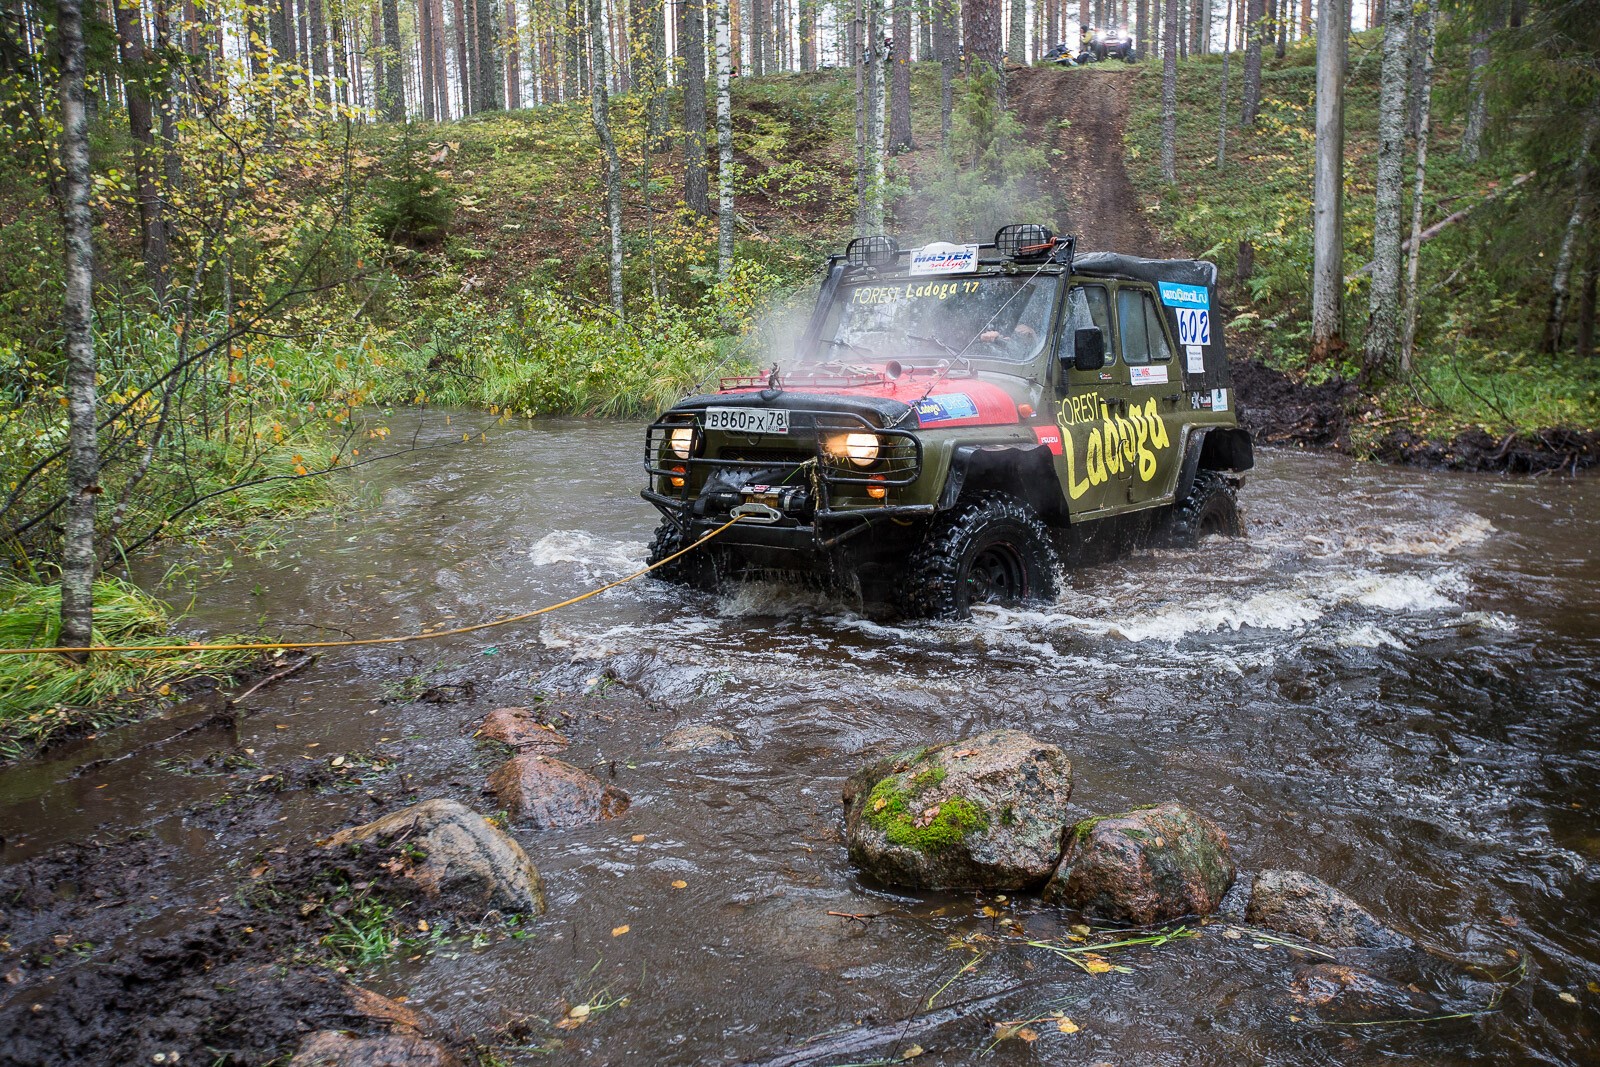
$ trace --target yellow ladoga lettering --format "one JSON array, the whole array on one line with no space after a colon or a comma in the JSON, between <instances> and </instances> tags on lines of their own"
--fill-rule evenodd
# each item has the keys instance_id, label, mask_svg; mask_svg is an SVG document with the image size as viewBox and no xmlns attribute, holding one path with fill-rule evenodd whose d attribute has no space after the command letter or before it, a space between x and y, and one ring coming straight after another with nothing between
<instances>
[{"instance_id":1,"label":"yellow ladoga lettering","mask_svg":"<svg viewBox=\"0 0 1600 1067\"><path fill-rule=\"evenodd\" d=\"M1123 466L1121 459L1121 450L1119 444L1119 430L1114 419L1110 415L1106 405L1102 403L1100 412L1105 442L1106 453L1105 457L1107 469L1110 474L1120 474Z\"/></svg>"},{"instance_id":2,"label":"yellow ladoga lettering","mask_svg":"<svg viewBox=\"0 0 1600 1067\"><path fill-rule=\"evenodd\" d=\"M1155 398L1151 398L1147 402L1144 411L1145 415L1151 426L1151 441L1156 448L1163 449L1168 448L1170 441L1164 423L1159 414Z\"/></svg>"},{"instance_id":3,"label":"yellow ladoga lettering","mask_svg":"<svg viewBox=\"0 0 1600 1067\"><path fill-rule=\"evenodd\" d=\"M1130 407L1127 416L1112 415L1107 404L1094 394L1061 400L1057 415L1057 424L1063 434L1063 450L1067 472L1067 492L1073 501L1083 497L1091 487L1101 485L1124 470L1136 468L1140 481L1149 482L1155 478L1158 468L1158 452L1170 447L1170 438L1153 397L1142 407ZM1093 423L1084 437L1083 478L1079 479L1075 437L1069 427L1082 425Z\"/></svg>"},{"instance_id":4,"label":"yellow ladoga lettering","mask_svg":"<svg viewBox=\"0 0 1600 1067\"><path fill-rule=\"evenodd\" d=\"M1086 469L1090 483L1098 486L1109 479L1106 467L1104 443L1101 431L1098 427L1089 431L1087 439L1086 454Z\"/></svg>"}]
</instances>

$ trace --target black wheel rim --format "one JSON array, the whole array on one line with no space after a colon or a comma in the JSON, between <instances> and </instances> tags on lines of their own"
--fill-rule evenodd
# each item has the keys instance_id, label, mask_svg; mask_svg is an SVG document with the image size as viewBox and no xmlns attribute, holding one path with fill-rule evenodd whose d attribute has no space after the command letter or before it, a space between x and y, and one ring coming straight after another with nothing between
<instances>
[{"instance_id":1,"label":"black wheel rim","mask_svg":"<svg viewBox=\"0 0 1600 1067\"><path fill-rule=\"evenodd\" d=\"M974 556L969 567L966 584L969 604L996 603L1007 603L1019 600L1027 593L1027 577L1025 563L1016 548L1008 543L1000 542L984 546Z\"/></svg>"}]
</instances>

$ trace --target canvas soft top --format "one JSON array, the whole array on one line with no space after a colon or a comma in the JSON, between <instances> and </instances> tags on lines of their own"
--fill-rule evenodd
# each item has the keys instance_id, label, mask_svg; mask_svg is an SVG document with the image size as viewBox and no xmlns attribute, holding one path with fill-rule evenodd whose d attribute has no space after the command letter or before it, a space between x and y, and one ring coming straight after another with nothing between
<instances>
[{"instance_id":1,"label":"canvas soft top","mask_svg":"<svg viewBox=\"0 0 1600 1067\"><path fill-rule=\"evenodd\" d=\"M1231 384L1223 335L1223 316L1216 289L1218 271L1214 262L1184 259L1150 259L1109 252L1091 252L1073 256L1072 273L1080 276L1130 279L1156 285L1162 309L1179 341L1178 363L1183 367L1183 387L1190 391L1223 389Z\"/></svg>"}]
</instances>

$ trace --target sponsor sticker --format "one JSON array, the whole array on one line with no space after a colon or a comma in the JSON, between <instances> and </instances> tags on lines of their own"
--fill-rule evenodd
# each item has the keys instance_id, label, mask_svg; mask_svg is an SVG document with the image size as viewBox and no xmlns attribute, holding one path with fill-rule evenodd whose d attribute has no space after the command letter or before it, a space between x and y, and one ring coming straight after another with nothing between
<instances>
[{"instance_id":1,"label":"sponsor sticker","mask_svg":"<svg viewBox=\"0 0 1600 1067\"><path fill-rule=\"evenodd\" d=\"M1211 393L1212 407L1214 411L1222 412L1229 410L1229 402L1228 389L1225 388L1213 389Z\"/></svg>"},{"instance_id":2,"label":"sponsor sticker","mask_svg":"<svg viewBox=\"0 0 1600 1067\"><path fill-rule=\"evenodd\" d=\"M1185 344L1186 360L1186 369L1189 374L1197 375L1204 374L1205 370L1204 361L1204 346L1199 344Z\"/></svg>"},{"instance_id":3,"label":"sponsor sticker","mask_svg":"<svg viewBox=\"0 0 1600 1067\"><path fill-rule=\"evenodd\" d=\"M1210 391L1204 391L1202 392L1193 392L1189 394L1192 409L1197 410L1212 410L1213 406L1213 399Z\"/></svg>"},{"instance_id":4,"label":"sponsor sticker","mask_svg":"<svg viewBox=\"0 0 1600 1067\"><path fill-rule=\"evenodd\" d=\"M1053 455L1062 455L1063 449L1061 432L1058 427L1034 426L1033 431L1039 443L1047 447Z\"/></svg>"},{"instance_id":5,"label":"sponsor sticker","mask_svg":"<svg viewBox=\"0 0 1600 1067\"><path fill-rule=\"evenodd\" d=\"M971 271L977 268L978 245L960 245L944 242L935 242L914 251L911 256L909 274L916 275L958 273Z\"/></svg>"},{"instance_id":6,"label":"sponsor sticker","mask_svg":"<svg viewBox=\"0 0 1600 1067\"><path fill-rule=\"evenodd\" d=\"M1164 385L1168 383L1168 368L1164 365L1153 365L1151 366L1133 366L1129 368L1131 384L1135 386Z\"/></svg>"},{"instance_id":7,"label":"sponsor sticker","mask_svg":"<svg viewBox=\"0 0 1600 1067\"><path fill-rule=\"evenodd\" d=\"M917 403L917 411L919 422L925 425L931 423L976 417L978 413L976 406L971 397L964 393L935 395L925 398Z\"/></svg>"},{"instance_id":8,"label":"sponsor sticker","mask_svg":"<svg viewBox=\"0 0 1600 1067\"><path fill-rule=\"evenodd\" d=\"M1163 303L1167 306L1178 308L1188 308L1209 311L1209 299L1206 287L1161 281L1158 285Z\"/></svg>"}]
</instances>

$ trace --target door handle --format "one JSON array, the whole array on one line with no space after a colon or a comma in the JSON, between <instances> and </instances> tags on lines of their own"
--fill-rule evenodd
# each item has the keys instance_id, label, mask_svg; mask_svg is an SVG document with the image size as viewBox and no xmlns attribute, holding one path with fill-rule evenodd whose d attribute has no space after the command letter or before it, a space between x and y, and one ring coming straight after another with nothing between
<instances>
[{"instance_id":1,"label":"door handle","mask_svg":"<svg viewBox=\"0 0 1600 1067\"><path fill-rule=\"evenodd\" d=\"M1163 399L1167 401L1175 402L1181 399L1181 393L1171 393L1163 396Z\"/></svg>"}]
</instances>

